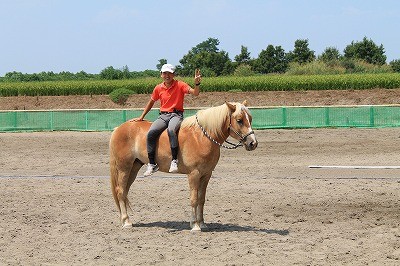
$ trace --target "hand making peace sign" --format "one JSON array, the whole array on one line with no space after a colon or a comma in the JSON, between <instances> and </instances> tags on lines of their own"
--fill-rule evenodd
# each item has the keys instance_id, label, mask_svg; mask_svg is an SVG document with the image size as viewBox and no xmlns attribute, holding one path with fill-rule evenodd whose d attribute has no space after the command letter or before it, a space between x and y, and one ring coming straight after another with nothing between
<instances>
[{"instance_id":1,"label":"hand making peace sign","mask_svg":"<svg viewBox=\"0 0 400 266\"><path fill-rule=\"evenodd\" d=\"M201 81L201 74L200 69L197 69L195 70L195 74L194 78L195 84L196 86L200 85Z\"/></svg>"}]
</instances>

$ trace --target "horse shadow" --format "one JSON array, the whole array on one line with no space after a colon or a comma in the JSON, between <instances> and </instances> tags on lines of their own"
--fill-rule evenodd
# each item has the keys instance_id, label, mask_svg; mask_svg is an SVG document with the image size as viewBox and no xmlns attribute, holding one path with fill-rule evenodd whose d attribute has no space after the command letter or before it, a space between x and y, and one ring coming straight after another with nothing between
<instances>
[{"instance_id":1,"label":"horse shadow","mask_svg":"<svg viewBox=\"0 0 400 266\"><path fill-rule=\"evenodd\" d=\"M283 236L289 235L289 230L283 229L285 230L267 229L262 229L250 226L242 226L233 224L211 223L207 223L208 228L203 231L210 232L259 232L269 234L277 234ZM159 222L143 223L138 223L133 225L133 227L143 228L158 227L167 229L171 232L180 231L185 231L190 229L189 223L184 221L170 221L166 222L158 221Z\"/></svg>"}]
</instances>

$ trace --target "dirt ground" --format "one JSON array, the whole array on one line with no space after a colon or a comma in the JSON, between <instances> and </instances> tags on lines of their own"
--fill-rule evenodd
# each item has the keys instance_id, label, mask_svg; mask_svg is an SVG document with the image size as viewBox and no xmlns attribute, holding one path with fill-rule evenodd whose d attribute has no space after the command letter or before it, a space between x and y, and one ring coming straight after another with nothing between
<instances>
[{"instance_id":1,"label":"dirt ground","mask_svg":"<svg viewBox=\"0 0 400 266\"><path fill-rule=\"evenodd\" d=\"M332 105L365 105L396 104L400 104L400 89L374 89L370 90L338 90L316 91L281 91L239 92L203 92L197 97L187 96L185 99L185 107L205 107L216 106L222 104L226 101L236 101L241 102L246 99L250 106L309 106ZM0 97L0 110L36 110L59 109L114 109L137 108L143 108L151 96L144 94L139 94L130 96L125 105L119 105L111 101L108 95L60 96L46 96L34 97L30 96L8 97Z\"/></svg>"},{"instance_id":2,"label":"dirt ground","mask_svg":"<svg viewBox=\"0 0 400 266\"><path fill-rule=\"evenodd\" d=\"M190 233L188 220L190 212L188 184L185 176L160 173L148 178L139 177L134 183L129 194L132 205L131 217L135 224L132 229L124 230L120 228L117 210L111 195L108 173L108 143L111 132L60 132L0 133L0 265L254 265L400 265L400 169L313 169L309 165L327 165L398 166L400 161L399 145L400 131L396 128L381 129L328 129L272 130L255 131L260 144L255 151L247 152L241 148L237 150L224 150L209 185L204 216L209 227L209 232ZM186 107L216 106L226 101L249 101L251 106L290 105L396 104L400 103L400 90L375 90L361 91L267 92L243 93L203 93L197 98L187 97ZM0 97L0 110L91 108L143 108L149 95L135 95L130 98L125 106L116 105L106 96L42 97Z\"/></svg>"},{"instance_id":3,"label":"dirt ground","mask_svg":"<svg viewBox=\"0 0 400 266\"><path fill-rule=\"evenodd\" d=\"M134 182L129 195L132 203L134 227L126 230L120 228L118 215L110 190L108 174L108 142L111 132L60 132L0 133L0 158L0 265L304 265L400 265L400 169L312 169L308 165L399 165L400 157L399 151L400 131L395 128L384 129L316 129L255 131L260 144L255 151L248 152L241 148L237 150L224 150L209 185L205 210L205 219L209 226L209 232L190 233L188 219L190 211L188 185L185 176L159 173L147 178L140 177Z\"/></svg>"}]
</instances>

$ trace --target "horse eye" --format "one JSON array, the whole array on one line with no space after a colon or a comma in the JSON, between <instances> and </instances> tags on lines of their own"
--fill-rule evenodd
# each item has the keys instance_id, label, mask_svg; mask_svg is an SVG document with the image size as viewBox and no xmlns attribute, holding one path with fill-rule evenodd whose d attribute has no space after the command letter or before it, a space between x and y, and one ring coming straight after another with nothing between
<instances>
[{"instance_id":1,"label":"horse eye","mask_svg":"<svg viewBox=\"0 0 400 266\"><path fill-rule=\"evenodd\" d=\"M242 124L243 124L243 120L242 119L238 119L237 122L237 123Z\"/></svg>"}]
</instances>

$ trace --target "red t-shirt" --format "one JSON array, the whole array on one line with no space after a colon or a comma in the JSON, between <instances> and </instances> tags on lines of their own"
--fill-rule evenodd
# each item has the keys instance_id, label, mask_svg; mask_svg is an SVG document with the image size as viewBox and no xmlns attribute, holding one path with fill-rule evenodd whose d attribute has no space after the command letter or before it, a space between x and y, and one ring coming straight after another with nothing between
<instances>
[{"instance_id":1,"label":"red t-shirt","mask_svg":"<svg viewBox=\"0 0 400 266\"><path fill-rule=\"evenodd\" d=\"M174 80L172 86L169 88L166 87L164 83L159 84L155 87L151 96L151 99L154 101L160 100L160 111L165 112L184 111L183 106L184 98L185 94L189 94L190 86L184 82L178 80Z\"/></svg>"}]
</instances>

